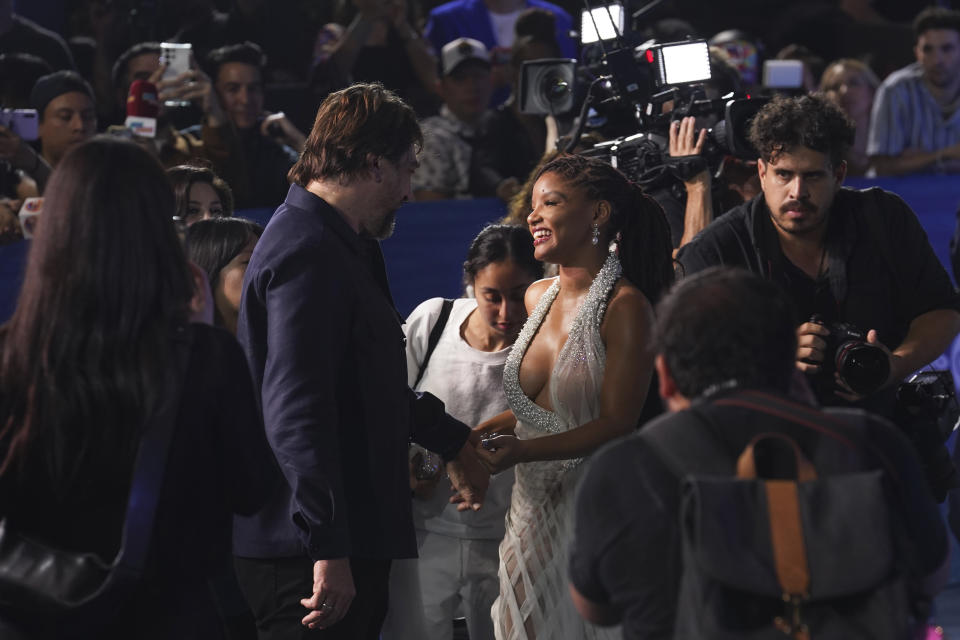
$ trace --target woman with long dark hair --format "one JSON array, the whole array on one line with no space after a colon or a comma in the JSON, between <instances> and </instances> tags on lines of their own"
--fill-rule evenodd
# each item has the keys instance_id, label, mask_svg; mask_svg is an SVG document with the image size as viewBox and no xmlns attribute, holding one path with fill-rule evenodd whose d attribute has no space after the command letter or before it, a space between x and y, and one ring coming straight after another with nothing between
<instances>
[{"instance_id":1,"label":"woman with long dark hair","mask_svg":"<svg viewBox=\"0 0 960 640\"><path fill-rule=\"evenodd\" d=\"M97 621L102 628L77 627L58 620L3 620L23 627L31 637L219 637L221 625L206 582L229 562L232 513L252 513L265 499L273 472L243 354L228 333L200 325L187 325L187 307L194 288L173 223L174 194L159 163L133 143L98 137L74 148L63 157L46 188L43 214L36 231L17 308L0 333L0 513L15 529L59 548L96 553L108 563L118 554L135 458L144 426L172 390L166 382L169 368L177 366L178 343L191 345L187 368L177 374L183 385L160 497L146 573L114 615Z\"/></svg>"},{"instance_id":2,"label":"woman with long dark hair","mask_svg":"<svg viewBox=\"0 0 960 640\"><path fill-rule=\"evenodd\" d=\"M214 302L214 324L236 334L243 279L252 253L264 229L257 223L241 218L224 217L201 220L189 226L186 233L186 256L206 273Z\"/></svg>"},{"instance_id":3,"label":"woman with long dark hair","mask_svg":"<svg viewBox=\"0 0 960 640\"><path fill-rule=\"evenodd\" d=\"M559 265L559 276L534 283L525 294L529 317L508 358L504 370L504 385L510 409L478 427L493 435L476 451L492 473L515 467L515 479L505 536L500 548L500 595L492 610L497 639L577 639L619 637L619 629L600 629L580 619L567 592L566 565L570 511L583 459L603 444L634 429L642 414L653 371L653 353L649 347L653 317L652 306L673 282L672 243L663 210L620 172L598 159L564 155L541 167L532 193L532 210L526 220L533 236L535 257Z\"/></svg>"}]
</instances>

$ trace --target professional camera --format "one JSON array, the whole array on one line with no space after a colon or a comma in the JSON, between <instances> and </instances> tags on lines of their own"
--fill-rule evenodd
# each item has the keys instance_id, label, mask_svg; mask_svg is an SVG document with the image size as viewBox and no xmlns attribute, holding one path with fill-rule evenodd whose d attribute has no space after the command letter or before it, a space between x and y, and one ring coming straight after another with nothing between
<instances>
[{"instance_id":1,"label":"professional camera","mask_svg":"<svg viewBox=\"0 0 960 640\"><path fill-rule=\"evenodd\" d=\"M631 27L629 17L636 21L658 2L654 1L630 16L621 2L591 8L589 1L581 17L580 39L583 45L582 59L542 59L522 63L518 106L523 113L555 116L560 122L561 137L557 146L562 150L597 157L614 166L641 185L669 211L667 200L676 202L686 198L683 182L706 169L718 176L725 156L754 161L758 155L746 139L749 121L768 100L733 91L720 96L711 83L711 65L708 45L703 39L666 43L640 42ZM702 154L677 158L669 155L669 134L671 122L688 116L698 117L698 127L709 130ZM587 128L604 141L584 148L579 146ZM579 104L579 115L572 119L563 117L572 113ZM723 192L722 185L714 183L718 194Z\"/></svg>"},{"instance_id":2,"label":"professional camera","mask_svg":"<svg viewBox=\"0 0 960 640\"><path fill-rule=\"evenodd\" d=\"M890 375L889 357L883 349L866 341L866 332L851 324L842 322L826 323L819 315L813 315L809 321L826 327L830 334L824 338L826 343L825 356L821 367L820 380L829 389L833 384L833 376L835 372L850 389L861 395L870 395L879 389Z\"/></svg>"},{"instance_id":3,"label":"professional camera","mask_svg":"<svg viewBox=\"0 0 960 640\"><path fill-rule=\"evenodd\" d=\"M953 378L950 371L924 371L916 374L900 385L897 391L894 420L912 441L920 457L928 483L935 498L941 503L950 489L960 487L960 478L945 443L957 425L958 411Z\"/></svg>"}]
</instances>

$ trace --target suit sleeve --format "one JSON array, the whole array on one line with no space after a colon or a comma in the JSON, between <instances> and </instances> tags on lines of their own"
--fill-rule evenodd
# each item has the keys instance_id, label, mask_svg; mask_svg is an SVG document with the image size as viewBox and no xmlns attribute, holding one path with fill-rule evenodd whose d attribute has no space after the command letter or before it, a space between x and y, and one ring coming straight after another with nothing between
<instances>
[{"instance_id":1,"label":"suit sleeve","mask_svg":"<svg viewBox=\"0 0 960 640\"><path fill-rule=\"evenodd\" d=\"M262 384L262 407L267 438L293 494L294 506L293 519L311 556L323 548L327 558L348 557L351 551L345 504L338 432L337 373L349 347L352 305L348 282L343 278L326 277L337 268L324 257L330 253L319 247L304 247L290 253L277 268L260 272L267 322L266 335L267 351Z\"/></svg>"}]
</instances>

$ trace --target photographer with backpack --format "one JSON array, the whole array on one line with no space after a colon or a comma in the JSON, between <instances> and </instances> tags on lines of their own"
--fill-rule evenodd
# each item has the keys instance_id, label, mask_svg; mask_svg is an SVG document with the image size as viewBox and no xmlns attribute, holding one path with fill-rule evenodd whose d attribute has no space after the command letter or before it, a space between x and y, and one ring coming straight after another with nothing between
<instances>
[{"instance_id":1,"label":"photographer with backpack","mask_svg":"<svg viewBox=\"0 0 960 640\"><path fill-rule=\"evenodd\" d=\"M598 624L621 624L626 638L905 638L926 621L932 589L923 582L943 564L947 554L946 531L925 482L917 455L901 431L882 419L855 409L820 409L788 396L795 374L796 338L793 303L777 284L740 270L714 268L683 280L658 306L655 334L659 391L670 411L633 435L603 448L592 460L578 495L570 560L571 592L582 616Z\"/></svg>"}]
</instances>

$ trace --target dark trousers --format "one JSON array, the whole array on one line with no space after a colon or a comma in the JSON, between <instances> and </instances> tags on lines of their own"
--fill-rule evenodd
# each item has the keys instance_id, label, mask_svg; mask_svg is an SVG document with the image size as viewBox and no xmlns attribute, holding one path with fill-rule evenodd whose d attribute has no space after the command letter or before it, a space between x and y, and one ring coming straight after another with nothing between
<instances>
[{"instance_id":1,"label":"dark trousers","mask_svg":"<svg viewBox=\"0 0 960 640\"><path fill-rule=\"evenodd\" d=\"M350 559L356 595L346 615L338 623L326 629L309 629L300 622L310 612L300 604L300 600L313 594L313 562L307 557L294 558L256 559L236 557L235 562L236 574L242 591L256 619L259 640L290 640L299 638L305 640L378 640L388 605L388 588L390 560L355 558Z\"/></svg>"}]
</instances>

